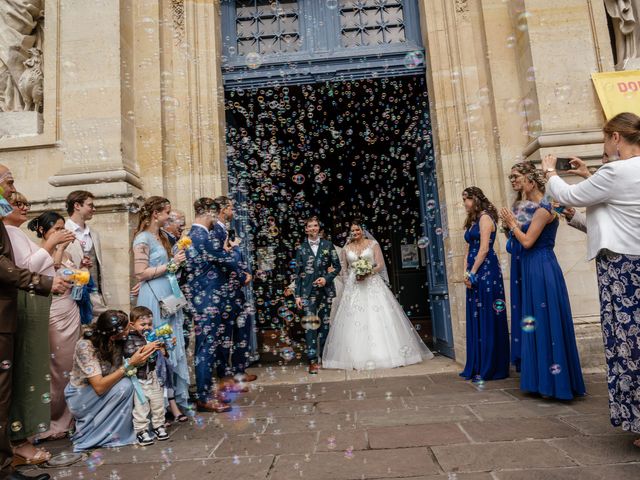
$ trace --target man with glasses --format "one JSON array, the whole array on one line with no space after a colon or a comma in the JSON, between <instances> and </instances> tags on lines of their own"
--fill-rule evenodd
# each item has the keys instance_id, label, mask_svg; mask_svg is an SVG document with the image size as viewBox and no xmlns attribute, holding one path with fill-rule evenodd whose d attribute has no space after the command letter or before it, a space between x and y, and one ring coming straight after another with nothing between
<instances>
[{"instance_id":1,"label":"man with glasses","mask_svg":"<svg viewBox=\"0 0 640 480\"><path fill-rule=\"evenodd\" d=\"M185 214L181 210L172 210L170 213L169 218L165 225L161 227L162 232L167 236L172 248L182 235L186 224Z\"/></svg>"},{"instance_id":2,"label":"man with glasses","mask_svg":"<svg viewBox=\"0 0 640 480\"><path fill-rule=\"evenodd\" d=\"M100 238L97 231L90 229L86 222L92 219L96 209L94 202L95 197L91 192L79 190L70 193L66 200L66 207L69 218L65 223L65 228L74 233L77 241L72 242L67 248L74 264L88 269L95 284L95 290L90 294L94 320L108 308L105 300L104 277L103 265Z\"/></svg>"}]
</instances>

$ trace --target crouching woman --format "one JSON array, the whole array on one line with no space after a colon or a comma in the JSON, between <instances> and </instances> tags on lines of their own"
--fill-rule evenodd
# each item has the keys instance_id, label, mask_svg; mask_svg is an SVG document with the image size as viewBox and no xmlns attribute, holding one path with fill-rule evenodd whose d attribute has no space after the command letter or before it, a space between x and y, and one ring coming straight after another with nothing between
<instances>
[{"instance_id":1,"label":"crouching woman","mask_svg":"<svg viewBox=\"0 0 640 480\"><path fill-rule=\"evenodd\" d=\"M75 453L99 447L116 447L136 443L132 420L134 388L130 377L135 374L136 367L144 364L151 354L158 350L155 342L141 347L127 361L123 361L123 341L127 336L129 328L129 321L127 313L117 310L107 310L99 316L94 326L76 344L69 384L65 387L65 398L70 411L75 419L75 432L72 438Z\"/></svg>"}]
</instances>

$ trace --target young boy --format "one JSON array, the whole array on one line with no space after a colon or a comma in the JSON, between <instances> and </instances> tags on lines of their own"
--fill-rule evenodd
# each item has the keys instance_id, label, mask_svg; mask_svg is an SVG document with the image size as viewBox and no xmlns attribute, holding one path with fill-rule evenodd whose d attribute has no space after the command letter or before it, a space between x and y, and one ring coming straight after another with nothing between
<instances>
[{"instance_id":1,"label":"young boy","mask_svg":"<svg viewBox=\"0 0 640 480\"><path fill-rule=\"evenodd\" d=\"M136 374L137 379L146 400L143 404L137 392L134 395L133 423L138 445L150 445L154 443L154 438L149 431L150 422L148 418L150 411L152 415L151 422L155 436L159 441L170 439L165 427L165 414L163 390L158 381L156 374L156 355L152 355L144 366L138 368ZM145 336L153 327L153 315L151 310L143 306L137 306L130 311L130 332L125 342L124 351L125 358L131 357L139 348L147 343ZM160 351L166 355L166 349L161 347Z\"/></svg>"}]
</instances>

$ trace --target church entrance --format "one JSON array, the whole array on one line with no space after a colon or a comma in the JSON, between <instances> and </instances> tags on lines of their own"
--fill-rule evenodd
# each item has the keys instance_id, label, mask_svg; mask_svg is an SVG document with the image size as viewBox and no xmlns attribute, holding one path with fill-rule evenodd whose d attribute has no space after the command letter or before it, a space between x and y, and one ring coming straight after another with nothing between
<instances>
[{"instance_id":1,"label":"church entrance","mask_svg":"<svg viewBox=\"0 0 640 480\"><path fill-rule=\"evenodd\" d=\"M235 194L238 230L245 233L245 254L250 258L254 275L252 298L255 305L258 351L264 361L268 357L289 361L303 356L303 330L290 289L296 247L304 238L304 220L312 215L320 218L325 236L338 246L345 245L350 220L358 218L381 244L389 272L390 287L428 347L449 356L453 354L444 265L443 240L446 230L441 224L436 187L426 84L424 74L383 78L369 78L298 85L229 88L226 92L227 147L230 190Z\"/></svg>"}]
</instances>

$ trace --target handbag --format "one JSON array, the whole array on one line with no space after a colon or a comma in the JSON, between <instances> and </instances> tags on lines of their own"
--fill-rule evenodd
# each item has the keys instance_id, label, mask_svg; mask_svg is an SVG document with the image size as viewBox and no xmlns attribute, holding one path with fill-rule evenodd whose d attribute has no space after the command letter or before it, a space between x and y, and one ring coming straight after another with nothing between
<instances>
[{"instance_id":1,"label":"handbag","mask_svg":"<svg viewBox=\"0 0 640 480\"><path fill-rule=\"evenodd\" d=\"M152 293L158 302L160 307L161 315L162 318L170 317L174 315L188 305L188 302L182 293L178 296L171 294L161 299L157 296L150 282L148 282L150 288Z\"/></svg>"}]
</instances>

